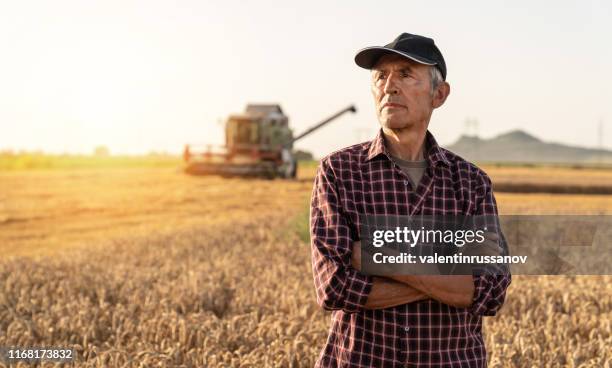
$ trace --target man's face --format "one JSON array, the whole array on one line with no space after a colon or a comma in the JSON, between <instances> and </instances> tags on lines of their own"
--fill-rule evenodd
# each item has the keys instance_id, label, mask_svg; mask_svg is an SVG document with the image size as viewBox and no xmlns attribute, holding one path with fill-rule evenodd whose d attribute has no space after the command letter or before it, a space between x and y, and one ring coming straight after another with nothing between
<instances>
[{"instance_id":1,"label":"man's face","mask_svg":"<svg viewBox=\"0 0 612 368\"><path fill-rule=\"evenodd\" d=\"M399 55L390 54L382 56L372 70L372 80L371 87L374 99L378 119L382 126L390 129L413 128L426 130L432 112L435 107L435 94L432 96L429 66L412 61Z\"/></svg>"}]
</instances>

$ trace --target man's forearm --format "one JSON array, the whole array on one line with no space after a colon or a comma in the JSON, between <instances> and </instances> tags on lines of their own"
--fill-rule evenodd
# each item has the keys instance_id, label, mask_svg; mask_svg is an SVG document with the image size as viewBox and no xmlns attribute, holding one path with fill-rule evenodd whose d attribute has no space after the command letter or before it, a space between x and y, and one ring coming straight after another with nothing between
<instances>
[{"instance_id":1,"label":"man's forearm","mask_svg":"<svg viewBox=\"0 0 612 368\"><path fill-rule=\"evenodd\" d=\"M467 307L472 304L474 293L474 281L472 275L394 275L376 279L381 280L382 284L377 289L373 286L371 294L375 292L372 298L373 305L379 305L379 301L384 301L382 308L411 302L415 300L402 301L406 298L406 293L411 297L416 297L420 299L431 298L446 304L458 307ZM358 241L353 244L353 252L351 257L352 265L357 270L361 270L361 251L360 247L361 243ZM389 284L385 280L396 281L411 289L406 289L394 284ZM384 295L391 293L392 296Z\"/></svg>"},{"instance_id":2,"label":"man's forearm","mask_svg":"<svg viewBox=\"0 0 612 368\"><path fill-rule=\"evenodd\" d=\"M386 277L416 289L431 298L446 304L458 307L467 307L471 305L474 292L474 282L472 275L395 275Z\"/></svg>"},{"instance_id":3,"label":"man's forearm","mask_svg":"<svg viewBox=\"0 0 612 368\"><path fill-rule=\"evenodd\" d=\"M386 277L416 289L422 292L431 298L446 304L458 307L469 307L473 301L475 287L474 280L472 275L429 275L430 270L427 265L421 264L413 266L413 271L420 267L422 273L411 275L391 275ZM487 239L478 250L478 254L485 255L497 255L501 254L501 250L497 244L498 236L496 233L487 233ZM352 259L354 268L361 269L361 243L358 241L354 243ZM395 255L393 249L386 249L385 252Z\"/></svg>"},{"instance_id":4,"label":"man's forearm","mask_svg":"<svg viewBox=\"0 0 612 368\"><path fill-rule=\"evenodd\" d=\"M386 278L380 277L374 277L373 285L365 306L366 309L381 309L395 306L429 298L425 293L409 285Z\"/></svg>"}]
</instances>

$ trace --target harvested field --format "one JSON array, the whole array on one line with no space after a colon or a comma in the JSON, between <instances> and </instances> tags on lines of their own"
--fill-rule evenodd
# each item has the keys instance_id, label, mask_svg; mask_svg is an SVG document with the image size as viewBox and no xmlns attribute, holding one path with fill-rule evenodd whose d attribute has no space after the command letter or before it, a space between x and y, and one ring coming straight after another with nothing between
<instances>
[{"instance_id":1,"label":"harvested field","mask_svg":"<svg viewBox=\"0 0 612 368\"><path fill-rule=\"evenodd\" d=\"M224 179L217 177L194 177L185 175L176 168L113 168L109 169L44 170L0 172L0 248L5 255L26 255L53 254L56 250L81 245L89 247L93 244L122 237L146 236L169 233L192 226L225 223L258 215L277 212L282 208L295 208L303 205L310 193L312 181L308 179L287 182L264 180Z\"/></svg>"},{"instance_id":2,"label":"harvested field","mask_svg":"<svg viewBox=\"0 0 612 368\"><path fill-rule=\"evenodd\" d=\"M482 168L489 174L494 181L494 190L501 192L535 193L578 194L605 195L612 194L612 169L582 167L578 166L570 167L524 167L518 166L512 167L504 166L486 165Z\"/></svg>"}]
</instances>

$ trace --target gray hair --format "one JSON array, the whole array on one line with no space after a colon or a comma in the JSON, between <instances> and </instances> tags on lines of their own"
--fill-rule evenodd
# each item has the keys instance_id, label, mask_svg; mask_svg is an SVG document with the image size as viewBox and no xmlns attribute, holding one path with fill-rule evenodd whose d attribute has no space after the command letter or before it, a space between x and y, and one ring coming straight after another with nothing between
<instances>
[{"instance_id":1,"label":"gray hair","mask_svg":"<svg viewBox=\"0 0 612 368\"><path fill-rule=\"evenodd\" d=\"M433 94L436 89L443 81L442 75L439 69L433 65L429 67L429 71L431 88L431 93L433 96Z\"/></svg>"}]
</instances>

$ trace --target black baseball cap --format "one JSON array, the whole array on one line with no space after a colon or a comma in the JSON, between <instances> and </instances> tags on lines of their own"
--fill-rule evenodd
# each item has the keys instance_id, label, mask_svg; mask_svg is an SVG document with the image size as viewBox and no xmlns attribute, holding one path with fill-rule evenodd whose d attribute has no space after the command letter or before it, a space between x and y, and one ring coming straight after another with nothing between
<instances>
[{"instance_id":1,"label":"black baseball cap","mask_svg":"<svg viewBox=\"0 0 612 368\"><path fill-rule=\"evenodd\" d=\"M364 48L358 51L355 57L355 61L358 66L367 69L372 69L380 57L385 54L394 53L405 57L422 64L435 66L439 69L445 81L447 72L445 62L442 54L435 44L433 39L418 35L407 33L402 33L390 43L384 46L376 46Z\"/></svg>"}]
</instances>

